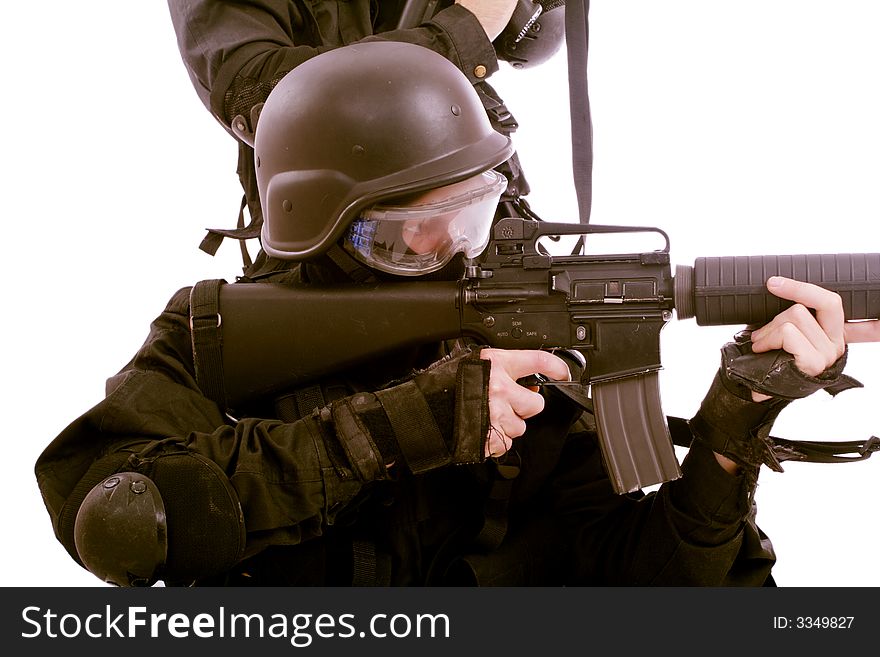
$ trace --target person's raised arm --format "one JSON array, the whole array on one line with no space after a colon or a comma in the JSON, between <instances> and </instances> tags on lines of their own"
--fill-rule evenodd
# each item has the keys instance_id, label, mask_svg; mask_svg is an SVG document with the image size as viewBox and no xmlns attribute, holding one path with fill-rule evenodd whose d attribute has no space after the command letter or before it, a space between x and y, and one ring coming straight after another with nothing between
<instances>
[{"instance_id":1,"label":"person's raised arm","mask_svg":"<svg viewBox=\"0 0 880 657\"><path fill-rule=\"evenodd\" d=\"M410 42L434 50L456 64L474 84L498 70L497 58L489 36L512 12L516 0L469 1L465 6L456 4L440 11L428 22L413 28L374 34L369 2L361 0L340 4L339 11L346 13L333 24L317 3L313 11L302 11L302 5L288 0L260 0L249 2L206 0L167 0L182 59L195 89L203 103L222 124L229 128L233 119L239 115L250 121L252 107L264 101L278 80L295 67L325 51L362 40L386 40Z\"/></svg>"}]
</instances>

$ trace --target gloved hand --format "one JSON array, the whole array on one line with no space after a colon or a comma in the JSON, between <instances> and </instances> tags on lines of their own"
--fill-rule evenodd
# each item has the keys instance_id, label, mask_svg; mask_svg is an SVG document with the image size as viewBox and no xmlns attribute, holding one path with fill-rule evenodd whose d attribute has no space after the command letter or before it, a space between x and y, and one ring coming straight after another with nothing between
<instances>
[{"instance_id":1,"label":"gloved hand","mask_svg":"<svg viewBox=\"0 0 880 657\"><path fill-rule=\"evenodd\" d=\"M774 455L769 436L770 429L781 411L792 401L822 389L832 394L861 385L857 380L843 374L847 352L816 378L800 371L794 364L794 357L786 352L778 350L756 354L751 350L751 341L743 334L722 348L722 364L697 414L690 421L691 428L697 438L704 441L713 451L728 458L747 470L754 470L763 463L779 473L783 469ZM752 390L771 395L770 399L758 402L752 399Z\"/></svg>"},{"instance_id":2,"label":"gloved hand","mask_svg":"<svg viewBox=\"0 0 880 657\"><path fill-rule=\"evenodd\" d=\"M830 366L817 376L811 376L797 367L794 355L779 349L756 354L752 348L751 331L744 331L737 335L734 341L727 343L722 349L722 370L728 379L749 389L771 397L789 400L803 398L819 390L824 390L834 396L846 389L863 386L858 381L842 373L847 359L848 349Z\"/></svg>"},{"instance_id":3,"label":"gloved hand","mask_svg":"<svg viewBox=\"0 0 880 657\"><path fill-rule=\"evenodd\" d=\"M392 463L418 474L451 464L477 463L483 460L490 420L489 401L490 362L480 358L480 350L459 343L450 354L426 368L374 392L363 392L335 401L320 411L322 424L329 436L334 436L344 454L343 458L359 480L370 481L387 476L387 469Z\"/></svg>"},{"instance_id":4,"label":"gloved hand","mask_svg":"<svg viewBox=\"0 0 880 657\"><path fill-rule=\"evenodd\" d=\"M839 295L819 287L780 277L771 277L767 288L776 295L796 302L766 325L753 331L746 331L722 348L721 367L697 414L690 421L691 428L697 438L756 477L761 462L778 471L783 471L773 452L769 432L779 413L793 400L823 389L833 394L861 384L842 373L847 357L844 315Z\"/></svg>"}]
</instances>

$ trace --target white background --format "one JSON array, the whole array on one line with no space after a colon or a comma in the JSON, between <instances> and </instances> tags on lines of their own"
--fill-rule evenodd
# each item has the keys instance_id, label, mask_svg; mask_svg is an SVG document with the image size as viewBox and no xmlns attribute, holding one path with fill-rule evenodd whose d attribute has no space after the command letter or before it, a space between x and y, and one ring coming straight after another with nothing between
<instances>
[{"instance_id":1,"label":"white background","mask_svg":"<svg viewBox=\"0 0 880 657\"><path fill-rule=\"evenodd\" d=\"M148 325L176 289L204 278L232 278L241 270L236 245L225 243L214 259L196 248L207 226L233 226L240 198L234 142L199 103L181 64L165 2L14 3L5 9L0 44L4 64L2 118L3 267L0 336L5 450L0 469L4 515L0 583L7 586L100 585L56 543L32 473L36 457L63 427L102 398L104 381L126 362L146 336ZM878 87L880 9L875 1L741 0L737 3L704 1L599 0L591 10L590 80L595 132L594 223L661 226L671 237L673 263L690 264L700 255L880 251L880 91ZM776 581L785 586L880 586L877 568L880 456L863 462L843 465L788 464L783 475L764 469L758 491L759 523L772 538L778 554ZM523 72L504 67L492 80L521 124L514 138L532 188L531 206L547 220L578 221L571 179L565 59L563 52L551 62ZM880 433L880 345L853 345L848 371L866 385L833 399L822 393L788 407L776 424L774 435L810 440L854 440ZM698 328L692 321L673 321L664 329L662 391L666 413L691 417L717 368L720 346L740 327Z\"/></svg>"}]
</instances>

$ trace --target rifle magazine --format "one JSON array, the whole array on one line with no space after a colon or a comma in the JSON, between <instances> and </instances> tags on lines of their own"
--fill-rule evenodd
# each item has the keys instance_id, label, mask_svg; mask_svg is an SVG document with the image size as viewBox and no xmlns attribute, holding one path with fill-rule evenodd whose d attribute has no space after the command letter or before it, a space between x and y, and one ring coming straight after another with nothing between
<instances>
[{"instance_id":1,"label":"rifle magazine","mask_svg":"<svg viewBox=\"0 0 880 657\"><path fill-rule=\"evenodd\" d=\"M680 478L681 471L660 401L658 371L644 373L592 384L592 394L595 407L600 446L606 470L616 493L621 494L633 492L645 487Z\"/></svg>"}]
</instances>

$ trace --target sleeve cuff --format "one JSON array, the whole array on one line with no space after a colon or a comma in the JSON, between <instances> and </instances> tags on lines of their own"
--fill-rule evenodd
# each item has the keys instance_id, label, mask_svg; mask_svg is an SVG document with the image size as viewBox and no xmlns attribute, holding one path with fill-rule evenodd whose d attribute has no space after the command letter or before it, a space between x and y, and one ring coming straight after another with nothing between
<instances>
[{"instance_id":1,"label":"sleeve cuff","mask_svg":"<svg viewBox=\"0 0 880 657\"><path fill-rule=\"evenodd\" d=\"M682 464L683 477L669 484L669 497L675 524L681 535L692 543L704 545L716 545L724 542L736 535L751 509L750 489L747 477L726 472L717 461L713 451L696 440Z\"/></svg>"},{"instance_id":2,"label":"sleeve cuff","mask_svg":"<svg viewBox=\"0 0 880 657\"><path fill-rule=\"evenodd\" d=\"M457 4L453 5L437 13L430 21L445 33L454 48L458 66L473 84L484 80L499 69L496 51L479 22L471 12Z\"/></svg>"}]
</instances>

